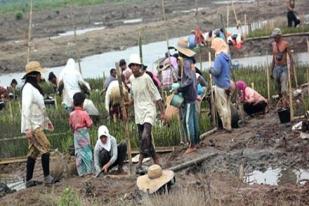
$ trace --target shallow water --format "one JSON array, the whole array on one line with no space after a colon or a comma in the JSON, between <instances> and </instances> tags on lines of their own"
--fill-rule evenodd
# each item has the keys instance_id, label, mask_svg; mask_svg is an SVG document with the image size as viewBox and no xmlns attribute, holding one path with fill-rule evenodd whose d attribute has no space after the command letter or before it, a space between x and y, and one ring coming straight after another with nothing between
<instances>
[{"instance_id":1,"label":"shallow water","mask_svg":"<svg viewBox=\"0 0 309 206\"><path fill-rule=\"evenodd\" d=\"M284 184L289 183L294 184L298 184L302 185L309 181L309 170L303 169L286 169L278 168L274 169L269 167L266 171L262 171L256 170L247 174L245 177L244 181L249 184L258 184L275 185L275 186Z\"/></svg>"},{"instance_id":2,"label":"shallow water","mask_svg":"<svg viewBox=\"0 0 309 206\"><path fill-rule=\"evenodd\" d=\"M101 27L95 27L83 29L77 29L76 31L76 35L80 35L84 34L88 32L102 30L106 28L103 26ZM74 30L70 31L68 31L61 33L58 34L58 36L51 37L51 39L55 39L60 38L66 36L73 36L74 34Z\"/></svg>"}]
</instances>

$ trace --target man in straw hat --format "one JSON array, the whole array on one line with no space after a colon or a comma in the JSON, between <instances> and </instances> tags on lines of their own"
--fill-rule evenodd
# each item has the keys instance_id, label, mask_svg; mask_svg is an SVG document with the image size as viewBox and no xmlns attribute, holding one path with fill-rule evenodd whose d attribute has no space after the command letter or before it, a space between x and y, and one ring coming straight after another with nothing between
<instances>
[{"instance_id":1,"label":"man in straw hat","mask_svg":"<svg viewBox=\"0 0 309 206\"><path fill-rule=\"evenodd\" d=\"M231 66L231 61L230 57L228 53L228 46L224 40L220 38L214 38L212 42L211 47L215 52L215 59L213 67L210 68L210 72L213 78L215 85L214 89L215 95L215 105L219 114L221 120L223 125L223 129L231 133L231 98L230 94L234 84L231 80L231 71L230 64Z\"/></svg>"},{"instance_id":2,"label":"man in straw hat","mask_svg":"<svg viewBox=\"0 0 309 206\"><path fill-rule=\"evenodd\" d=\"M137 181L137 185L140 190L148 194L159 193L169 192L171 186L175 181L175 175L173 171L171 170L162 170L162 168L158 165L153 165L148 168L147 174L142 176L138 177Z\"/></svg>"},{"instance_id":3,"label":"man in straw hat","mask_svg":"<svg viewBox=\"0 0 309 206\"><path fill-rule=\"evenodd\" d=\"M137 168L137 173L142 172L142 164L144 157L152 157L155 164L159 164L159 158L155 151L154 144L153 146L151 131L156 119L156 104L160 110L161 118L163 121L164 117L164 105L160 94L153 81L148 74L142 71L143 66L140 58L138 54L131 54L130 59L129 68L131 69L133 74L130 78L131 86L131 92L132 98L134 102L135 122L137 124L139 137L140 141L140 155L139 162Z\"/></svg>"},{"instance_id":4,"label":"man in straw hat","mask_svg":"<svg viewBox=\"0 0 309 206\"><path fill-rule=\"evenodd\" d=\"M29 144L29 151L27 160L26 185L28 187L35 186L37 182L32 180L35 163L38 156L42 154L41 158L44 176L44 180L46 184L50 184L54 183L54 178L50 174L49 165L50 155L49 153L50 143L45 134L43 129L47 129L52 132L54 129L53 125L49 119L45 108L44 101L44 95L42 89L39 84L39 81L41 81L41 74L44 70L41 66L39 62L35 61L30 61L26 66L26 73L23 78L26 81L22 89L22 100L21 123L21 132L26 134Z\"/></svg>"},{"instance_id":5,"label":"man in straw hat","mask_svg":"<svg viewBox=\"0 0 309 206\"><path fill-rule=\"evenodd\" d=\"M274 38L274 42L272 42L272 52L273 56L272 67L272 72L271 77L276 81L278 94L281 96L285 96L287 95L288 85L288 69L287 65L288 63L287 59L287 55L289 55L291 66L292 67L293 66L293 62L292 55L291 55L288 42L282 39L282 33L280 29L281 28L275 28L272 33L270 37Z\"/></svg>"},{"instance_id":6,"label":"man in straw hat","mask_svg":"<svg viewBox=\"0 0 309 206\"><path fill-rule=\"evenodd\" d=\"M183 69L181 69L181 83L174 83L171 88L176 91L181 93L184 99L184 103L182 108L183 116L182 114L183 124L186 132L186 136L190 139L190 143L189 147L186 152L187 154L195 151L200 140L199 137L199 126L197 114L195 104L197 97L196 85L197 85L196 79L195 64L194 66L195 61L194 57L196 53L189 48L188 47L188 40L185 38L180 38L177 45L177 49L179 53L179 57L183 59Z\"/></svg>"}]
</instances>

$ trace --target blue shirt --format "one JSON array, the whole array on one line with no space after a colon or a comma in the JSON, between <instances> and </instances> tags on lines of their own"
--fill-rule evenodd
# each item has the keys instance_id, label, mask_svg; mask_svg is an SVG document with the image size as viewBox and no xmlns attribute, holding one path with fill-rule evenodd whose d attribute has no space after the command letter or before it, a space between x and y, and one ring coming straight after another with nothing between
<instances>
[{"instance_id":1,"label":"blue shirt","mask_svg":"<svg viewBox=\"0 0 309 206\"><path fill-rule=\"evenodd\" d=\"M215 85L223 89L227 89L230 87L231 75L231 70L230 66L231 64L231 60L229 55L223 52L221 52L221 53L217 55L214 62L214 66L210 69L210 72L213 76L213 78Z\"/></svg>"}]
</instances>

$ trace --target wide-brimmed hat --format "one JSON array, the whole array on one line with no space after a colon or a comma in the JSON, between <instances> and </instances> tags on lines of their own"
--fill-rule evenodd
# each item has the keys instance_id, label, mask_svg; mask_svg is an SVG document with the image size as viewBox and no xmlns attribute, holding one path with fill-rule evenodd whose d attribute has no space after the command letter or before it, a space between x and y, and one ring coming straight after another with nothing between
<instances>
[{"instance_id":1,"label":"wide-brimmed hat","mask_svg":"<svg viewBox=\"0 0 309 206\"><path fill-rule=\"evenodd\" d=\"M128 64L129 68L130 68L132 64L135 64L142 65L141 59L139 55L137 54L132 54L131 56L130 54L129 62L129 66Z\"/></svg>"},{"instance_id":2,"label":"wide-brimmed hat","mask_svg":"<svg viewBox=\"0 0 309 206\"><path fill-rule=\"evenodd\" d=\"M275 37L283 35L282 34L282 32L280 28L275 28L272 32L271 37Z\"/></svg>"},{"instance_id":3,"label":"wide-brimmed hat","mask_svg":"<svg viewBox=\"0 0 309 206\"><path fill-rule=\"evenodd\" d=\"M181 37L178 41L176 49L181 53L187 56L188 57L193 57L196 53L187 47L189 47L188 39L183 37L182 39Z\"/></svg>"},{"instance_id":4,"label":"wide-brimmed hat","mask_svg":"<svg viewBox=\"0 0 309 206\"><path fill-rule=\"evenodd\" d=\"M37 61L30 61L25 67L25 72L26 72L23 78L28 74L34 72L45 72L46 70L46 69L42 67L40 63Z\"/></svg>"},{"instance_id":5,"label":"wide-brimmed hat","mask_svg":"<svg viewBox=\"0 0 309 206\"><path fill-rule=\"evenodd\" d=\"M158 164L157 166L156 164L149 167L148 170L147 174L142 176L138 177L137 181L137 185L139 189L146 193L151 194L157 191L163 186L169 182L173 179L175 175L173 171L171 170L162 170L162 169Z\"/></svg>"}]
</instances>

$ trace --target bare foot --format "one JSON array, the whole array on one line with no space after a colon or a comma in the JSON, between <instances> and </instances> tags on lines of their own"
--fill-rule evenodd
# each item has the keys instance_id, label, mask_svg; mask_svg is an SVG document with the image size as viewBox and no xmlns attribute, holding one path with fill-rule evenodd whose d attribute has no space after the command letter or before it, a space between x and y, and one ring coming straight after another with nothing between
<instances>
[{"instance_id":1,"label":"bare foot","mask_svg":"<svg viewBox=\"0 0 309 206\"><path fill-rule=\"evenodd\" d=\"M190 147L186 150L185 154L189 154L195 152L197 149L194 147Z\"/></svg>"}]
</instances>

